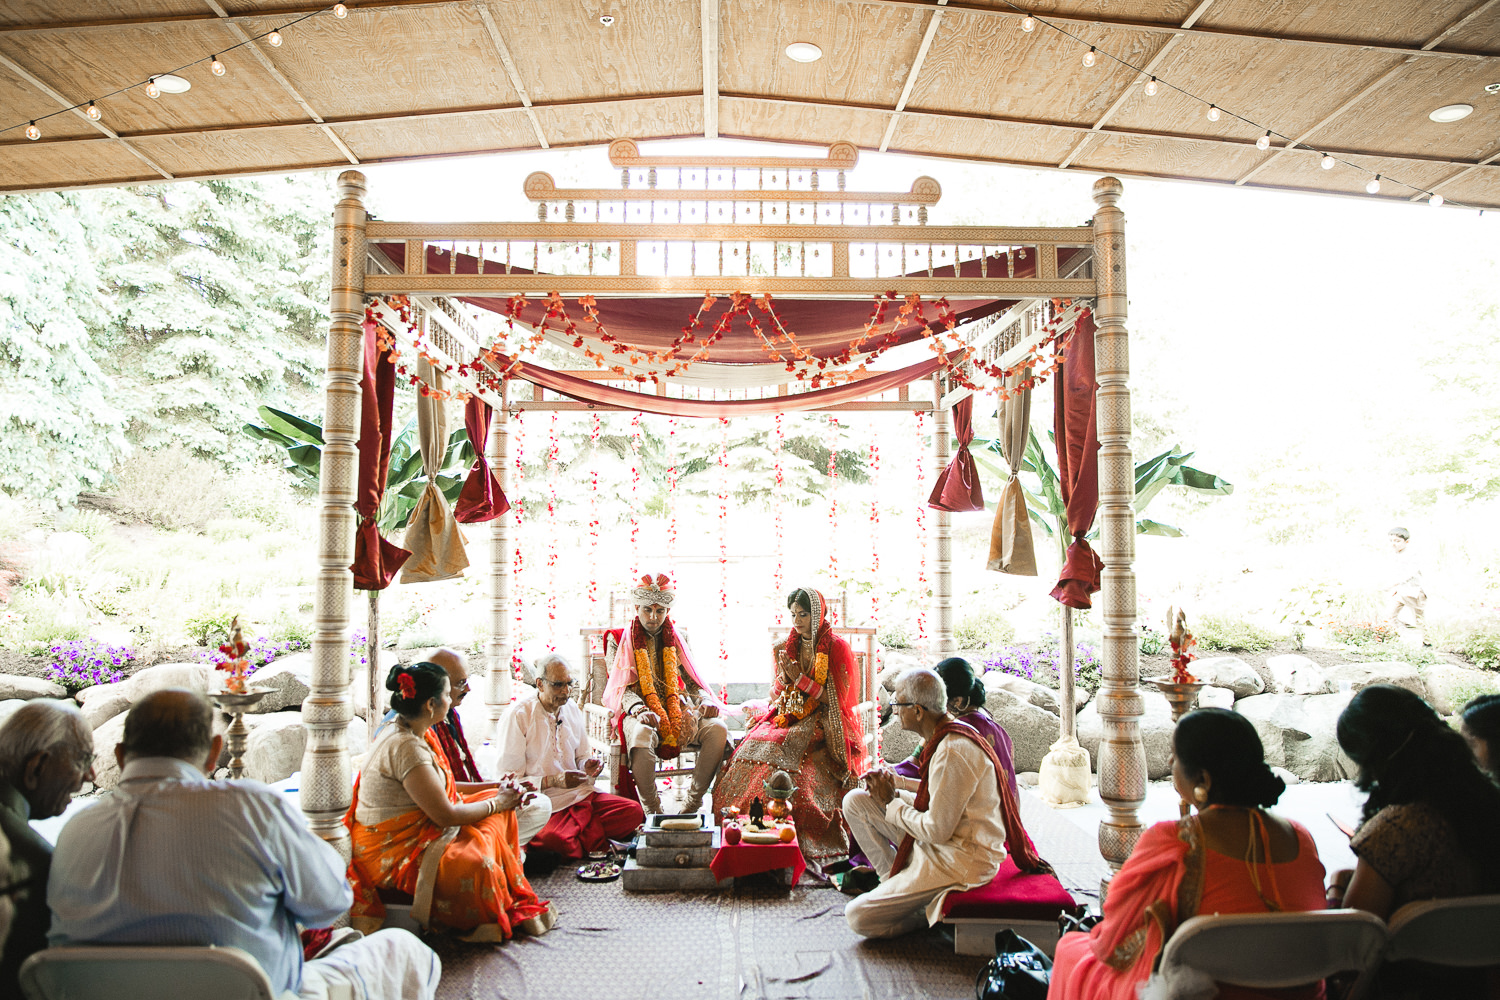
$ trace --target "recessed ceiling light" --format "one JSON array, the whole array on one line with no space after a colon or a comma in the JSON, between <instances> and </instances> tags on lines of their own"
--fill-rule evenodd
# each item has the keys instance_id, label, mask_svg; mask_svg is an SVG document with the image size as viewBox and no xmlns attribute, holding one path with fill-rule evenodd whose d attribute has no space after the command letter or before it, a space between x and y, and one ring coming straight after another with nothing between
<instances>
[{"instance_id":1,"label":"recessed ceiling light","mask_svg":"<svg viewBox=\"0 0 1500 1000\"><path fill-rule=\"evenodd\" d=\"M599 21L602 26L609 27L613 26L617 20L614 15L605 14L599 17Z\"/></svg>"},{"instance_id":2,"label":"recessed ceiling light","mask_svg":"<svg viewBox=\"0 0 1500 1000\"><path fill-rule=\"evenodd\" d=\"M816 61L822 57L823 53L821 48L815 44L808 42L793 42L786 47L785 54L791 59L798 62L809 63Z\"/></svg>"},{"instance_id":3,"label":"recessed ceiling light","mask_svg":"<svg viewBox=\"0 0 1500 1000\"><path fill-rule=\"evenodd\" d=\"M191 83L187 79L169 74L165 74L154 78L156 84L161 92L169 94L181 94L191 89Z\"/></svg>"},{"instance_id":4,"label":"recessed ceiling light","mask_svg":"<svg viewBox=\"0 0 1500 1000\"><path fill-rule=\"evenodd\" d=\"M1429 114L1429 120L1440 123L1450 123L1463 119L1473 112L1473 106L1466 104L1453 104L1438 108Z\"/></svg>"},{"instance_id":5,"label":"recessed ceiling light","mask_svg":"<svg viewBox=\"0 0 1500 1000\"><path fill-rule=\"evenodd\" d=\"M1485 93L1491 95L1500 95L1500 83L1491 83L1484 87Z\"/></svg>"}]
</instances>

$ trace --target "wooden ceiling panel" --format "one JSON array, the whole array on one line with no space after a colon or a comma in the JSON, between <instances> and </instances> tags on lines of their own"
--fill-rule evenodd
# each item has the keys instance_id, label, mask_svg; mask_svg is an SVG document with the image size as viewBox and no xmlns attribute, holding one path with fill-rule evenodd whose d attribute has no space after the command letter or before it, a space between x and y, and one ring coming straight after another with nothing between
<instances>
[{"instance_id":1,"label":"wooden ceiling panel","mask_svg":"<svg viewBox=\"0 0 1500 1000\"><path fill-rule=\"evenodd\" d=\"M1299 153L1278 158L1255 176L1250 183L1260 186L1282 187L1304 190L1321 190L1364 195L1366 185L1376 172L1382 175L1382 189L1379 195L1405 199L1453 174L1456 170L1450 165L1423 161L1361 156L1350 156L1330 170L1321 169L1318 155Z\"/></svg>"},{"instance_id":2,"label":"wooden ceiling panel","mask_svg":"<svg viewBox=\"0 0 1500 1000\"><path fill-rule=\"evenodd\" d=\"M161 176L117 142L101 136L98 140L51 143L42 141L0 150L4 169L0 171L0 191L21 191L63 187L162 180Z\"/></svg>"},{"instance_id":3,"label":"wooden ceiling panel","mask_svg":"<svg viewBox=\"0 0 1500 1000\"><path fill-rule=\"evenodd\" d=\"M1470 171L1451 183L1441 185L1438 189L1447 198L1457 204L1492 206L1500 206L1500 165L1492 165Z\"/></svg>"},{"instance_id":4,"label":"wooden ceiling panel","mask_svg":"<svg viewBox=\"0 0 1500 1000\"><path fill-rule=\"evenodd\" d=\"M703 90L702 45L698 3L687 0L636 0L625 5L566 0L511 0L489 4L498 28L516 64L521 81L534 101L565 101ZM598 17L607 13L617 17L613 26L602 26Z\"/></svg>"},{"instance_id":5,"label":"wooden ceiling panel","mask_svg":"<svg viewBox=\"0 0 1500 1000\"><path fill-rule=\"evenodd\" d=\"M1444 40L1438 49L1451 49L1461 51L1481 51L1491 53L1500 52L1500 4L1494 4L1480 11Z\"/></svg>"},{"instance_id":6,"label":"wooden ceiling panel","mask_svg":"<svg viewBox=\"0 0 1500 1000\"><path fill-rule=\"evenodd\" d=\"M1020 18L1018 7L1029 9L1039 17L1054 17L1076 19L1104 18L1117 20L1122 18L1121 4L1116 0L1054 0L1046 4L1035 2L1011 4L1010 0L965 0L965 6L989 8ZM1165 24L1181 24L1196 8L1201 0L1140 0L1129 5L1128 19L1135 21L1155 22Z\"/></svg>"},{"instance_id":7,"label":"wooden ceiling panel","mask_svg":"<svg viewBox=\"0 0 1500 1000\"><path fill-rule=\"evenodd\" d=\"M739 0L721 5L719 73L719 92L751 93L824 101L895 106L919 48L928 12L903 6L824 0L811 0L805 3L765 3L760 0ZM811 42L823 49L823 57L812 63L799 63L785 55L785 46L798 41Z\"/></svg>"},{"instance_id":8,"label":"wooden ceiling panel","mask_svg":"<svg viewBox=\"0 0 1500 1000\"><path fill-rule=\"evenodd\" d=\"M1319 133L1319 140L1332 148L1386 150L1406 154L1470 160L1481 158L1500 136L1500 95L1486 95L1484 85L1500 81L1500 63L1417 60L1405 68L1398 80L1366 97L1360 104ZM1438 107L1458 103L1468 103L1476 110L1466 118L1454 123L1435 123L1427 116Z\"/></svg>"},{"instance_id":9,"label":"wooden ceiling panel","mask_svg":"<svg viewBox=\"0 0 1500 1000\"><path fill-rule=\"evenodd\" d=\"M1160 78L1261 125L1261 131L1228 113L1217 122L1207 120L1208 104L1162 84L1156 96L1147 97L1140 86L1132 85L1123 104L1109 120L1109 127L1252 141L1269 128L1279 135L1297 137L1385 72L1401 64L1404 56L1354 49L1286 46L1264 47L1246 41L1189 36L1176 43L1153 72Z\"/></svg>"},{"instance_id":10,"label":"wooden ceiling panel","mask_svg":"<svg viewBox=\"0 0 1500 1000\"><path fill-rule=\"evenodd\" d=\"M522 112L495 113L446 116L432 118L337 126L334 130L361 160L376 160L537 147L536 135Z\"/></svg>"},{"instance_id":11,"label":"wooden ceiling panel","mask_svg":"<svg viewBox=\"0 0 1500 1000\"><path fill-rule=\"evenodd\" d=\"M699 95L683 97L647 99L541 108L535 109L542 131L550 145L577 145L608 142L620 137L658 138L701 136L703 128L703 101Z\"/></svg>"},{"instance_id":12,"label":"wooden ceiling panel","mask_svg":"<svg viewBox=\"0 0 1500 1000\"><path fill-rule=\"evenodd\" d=\"M1088 47L1053 31L1039 29L1030 33L1019 32L1011 20L971 14L946 13L933 41L910 100L908 107L1090 125L1099 118L1135 75L1104 56L1090 69L1080 63ZM1137 31L1093 28L1079 30L1079 35L1138 65L1147 61L1161 44L1161 36Z\"/></svg>"},{"instance_id":13,"label":"wooden ceiling panel","mask_svg":"<svg viewBox=\"0 0 1500 1000\"><path fill-rule=\"evenodd\" d=\"M70 100L80 102L127 87L125 91L97 102L107 125L120 132L141 132L246 122L261 123L305 119L305 114L255 59L242 52L224 56L229 70L223 78L212 76L205 62L179 73L193 86L185 93L149 98L140 83L153 73L161 73L227 49L237 41L225 26L211 20L79 32L0 35L0 54L10 58Z\"/></svg>"},{"instance_id":14,"label":"wooden ceiling panel","mask_svg":"<svg viewBox=\"0 0 1500 1000\"><path fill-rule=\"evenodd\" d=\"M1216 0L1198 23L1198 27L1242 30L1280 36L1339 39L1419 46L1470 11L1480 0L1381 0L1377 2L1351 2L1347 0L1300 0L1296 2L1268 2L1264 0Z\"/></svg>"},{"instance_id":15,"label":"wooden ceiling panel","mask_svg":"<svg viewBox=\"0 0 1500 1000\"><path fill-rule=\"evenodd\" d=\"M1079 137L1078 133L1047 127L972 120L957 120L935 115L906 113L902 115L890 144L889 150L974 158L984 160L1054 166L1065 157Z\"/></svg>"},{"instance_id":16,"label":"wooden ceiling panel","mask_svg":"<svg viewBox=\"0 0 1500 1000\"><path fill-rule=\"evenodd\" d=\"M241 132L211 132L188 135L145 137L132 140L133 144L174 174L180 176L228 174L256 169L258 164L267 164L271 170L293 170L316 166L348 166L347 161L334 143L316 125L274 127Z\"/></svg>"},{"instance_id":17,"label":"wooden ceiling panel","mask_svg":"<svg viewBox=\"0 0 1500 1000\"><path fill-rule=\"evenodd\" d=\"M811 143L823 145L838 141L848 141L864 149L878 148L890 116L888 113L853 108L819 107L796 103L720 97L720 131L725 136Z\"/></svg>"},{"instance_id":18,"label":"wooden ceiling panel","mask_svg":"<svg viewBox=\"0 0 1500 1000\"><path fill-rule=\"evenodd\" d=\"M201 0L90 0L61 5L54 0L6 0L0 7L0 25L28 25L62 21L94 21L142 18L163 18L204 13L205 7Z\"/></svg>"},{"instance_id":19,"label":"wooden ceiling panel","mask_svg":"<svg viewBox=\"0 0 1500 1000\"><path fill-rule=\"evenodd\" d=\"M11 125L24 125L27 121L54 114L61 109L59 103L24 77L0 62L0 127ZM97 130L73 114L62 114L39 122L39 127L48 139L67 136L80 137L100 135ZM15 128L0 135L0 143L24 141L22 129Z\"/></svg>"},{"instance_id":20,"label":"wooden ceiling panel","mask_svg":"<svg viewBox=\"0 0 1500 1000\"><path fill-rule=\"evenodd\" d=\"M317 113L328 118L520 103L481 19L469 3L362 12L351 6L349 18L314 17L287 31L282 47L262 49ZM246 32L255 36L285 22L285 17L243 21Z\"/></svg>"},{"instance_id":21,"label":"wooden ceiling panel","mask_svg":"<svg viewBox=\"0 0 1500 1000\"><path fill-rule=\"evenodd\" d=\"M1227 148L1221 144L1178 139L1146 138L1103 134L1089 143L1073 162L1081 169L1104 172L1116 171L1168 178L1193 178L1224 181L1231 181L1255 165L1264 155L1253 146Z\"/></svg>"}]
</instances>

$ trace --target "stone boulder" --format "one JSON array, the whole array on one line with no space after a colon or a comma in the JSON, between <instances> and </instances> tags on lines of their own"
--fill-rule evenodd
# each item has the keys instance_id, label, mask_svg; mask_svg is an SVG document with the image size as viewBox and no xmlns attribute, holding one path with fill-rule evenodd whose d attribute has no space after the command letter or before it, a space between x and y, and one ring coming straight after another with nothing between
<instances>
[{"instance_id":1,"label":"stone boulder","mask_svg":"<svg viewBox=\"0 0 1500 1000\"><path fill-rule=\"evenodd\" d=\"M3 725L15 711L25 704L28 699L7 699L0 702L0 725Z\"/></svg>"},{"instance_id":2,"label":"stone boulder","mask_svg":"<svg viewBox=\"0 0 1500 1000\"><path fill-rule=\"evenodd\" d=\"M1010 691L992 689L986 703L986 710L1009 734L1013 746L1015 771L1040 771L1041 762L1051 747L1060 737L1060 721L1058 716L1019 697Z\"/></svg>"},{"instance_id":3,"label":"stone boulder","mask_svg":"<svg viewBox=\"0 0 1500 1000\"><path fill-rule=\"evenodd\" d=\"M74 697L80 705L87 705L90 701L98 699L108 699L119 696L124 696L125 681L115 683L95 685L79 690Z\"/></svg>"},{"instance_id":4,"label":"stone boulder","mask_svg":"<svg viewBox=\"0 0 1500 1000\"><path fill-rule=\"evenodd\" d=\"M122 740L126 713L121 713L105 721L95 729L93 736L94 740L94 766L96 787L105 790L114 788L119 782L120 770L115 757L115 746Z\"/></svg>"},{"instance_id":5,"label":"stone boulder","mask_svg":"<svg viewBox=\"0 0 1500 1000\"><path fill-rule=\"evenodd\" d=\"M886 649L883 655L883 665L877 679L877 685L888 691L893 691L895 680L903 671L910 668L925 665L917 654L897 650Z\"/></svg>"},{"instance_id":6,"label":"stone boulder","mask_svg":"<svg viewBox=\"0 0 1500 1000\"><path fill-rule=\"evenodd\" d=\"M66 690L57 683L38 677L4 674L0 674L0 701L11 700L27 700L39 698L61 699L66 697Z\"/></svg>"},{"instance_id":7,"label":"stone boulder","mask_svg":"<svg viewBox=\"0 0 1500 1000\"><path fill-rule=\"evenodd\" d=\"M1238 657L1230 656L1217 656L1200 659L1191 664L1190 671L1200 680L1211 686L1230 689L1235 699L1263 693L1265 689L1264 681L1255 670Z\"/></svg>"},{"instance_id":8,"label":"stone boulder","mask_svg":"<svg viewBox=\"0 0 1500 1000\"><path fill-rule=\"evenodd\" d=\"M301 712L271 713L259 716L247 739L247 746L244 753L245 777L270 784L278 782L300 770L306 743L306 731L302 723Z\"/></svg>"},{"instance_id":9,"label":"stone boulder","mask_svg":"<svg viewBox=\"0 0 1500 1000\"><path fill-rule=\"evenodd\" d=\"M1139 723L1145 750L1148 780L1154 780L1167 776L1171 769L1170 761L1174 725L1166 698L1159 691L1142 689L1140 693L1144 702L1144 711ZM1099 747L1103 737L1103 723L1096 700L1085 707L1078 715L1077 730L1079 743L1088 751L1096 769L1099 758Z\"/></svg>"},{"instance_id":10,"label":"stone boulder","mask_svg":"<svg viewBox=\"0 0 1500 1000\"><path fill-rule=\"evenodd\" d=\"M920 741L915 733L904 730L894 715L884 726L881 733L881 755L887 763L899 763L910 756Z\"/></svg>"},{"instance_id":11,"label":"stone boulder","mask_svg":"<svg viewBox=\"0 0 1500 1000\"><path fill-rule=\"evenodd\" d=\"M1374 684L1389 684L1405 688L1426 699L1428 695L1427 687L1417 669L1410 664L1402 661L1377 661L1371 662L1341 664L1327 669L1330 680L1336 685L1347 680L1352 692Z\"/></svg>"},{"instance_id":12,"label":"stone boulder","mask_svg":"<svg viewBox=\"0 0 1500 1000\"><path fill-rule=\"evenodd\" d=\"M123 682L124 694L133 705L149 694L168 688L185 688L206 695L211 688L214 671L213 667L204 663L169 663L147 668L136 673Z\"/></svg>"},{"instance_id":13,"label":"stone boulder","mask_svg":"<svg viewBox=\"0 0 1500 1000\"><path fill-rule=\"evenodd\" d=\"M1059 691L1028 679L997 671L989 671L982 678L988 692L1006 691L1027 702L1060 717ZM1083 707L1090 700L1090 692L1080 686L1075 686L1074 693L1075 712Z\"/></svg>"},{"instance_id":14,"label":"stone boulder","mask_svg":"<svg viewBox=\"0 0 1500 1000\"><path fill-rule=\"evenodd\" d=\"M1234 708L1254 724L1262 740L1268 765L1286 769L1305 781L1335 781L1353 777L1355 766L1339 749L1336 737L1336 720L1348 701L1347 696L1336 694L1307 695L1265 694L1239 700Z\"/></svg>"},{"instance_id":15,"label":"stone boulder","mask_svg":"<svg viewBox=\"0 0 1500 1000\"><path fill-rule=\"evenodd\" d=\"M1300 654L1290 653L1268 657L1266 663L1275 684L1282 692L1297 695L1314 695L1331 693L1337 690L1336 685L1312 659Z\"/></svg>"},{"instance_id":16,"label":"stone boulder","mask_svg":"<svg viewBox=\"0 0 1500 1000\"><path fill-rule=\"evenodd\" d=\"M1197 702L1197 708L1213 708L1232 709L1236 700L1234 691L1230 688L1213 686L1207 686L1200 690Z\"/></svg>"},{"instance_id":17,"label":"stone boulder","mask_svg":"<svg viewBox=\"0 0 1500 1000\"><path fill-rule=\"evenodd\" d=\"M127 711L130 707L130 703L120 691L114 691L107 697L96 697L91 699L81 707L81 713L92 729L96 730L105 722Z\"/></svg>"},{"instance_id":18,"label":"stone boulder","mask_svg":"<svg viewBox=\"0 0 1500 1000\"><path fill-rule=\"evenodd\" d=\"M253 671L247 678L249 686L270 688L272 693L265 696L251 711L255 714L267 714L292 709L298 709L309 694L312 664L312 653L307 650L279 658Z\"/></svg>"},{"instance_id":19,"label":"stone boulder","mask_svg":"<svg viewBox=\"0 0 1500 1000\"><path fill-rule=\"evenodd\" d=\"M1438 712L1444 715L1451 715L1461 710L1468 699L1481 693L1497 689L1497 676L1494 672L1459 666L1447 663L1436 663L1424 667L1422 677L1428 692L1428 700Z\"/></svg>"}]
</instances>

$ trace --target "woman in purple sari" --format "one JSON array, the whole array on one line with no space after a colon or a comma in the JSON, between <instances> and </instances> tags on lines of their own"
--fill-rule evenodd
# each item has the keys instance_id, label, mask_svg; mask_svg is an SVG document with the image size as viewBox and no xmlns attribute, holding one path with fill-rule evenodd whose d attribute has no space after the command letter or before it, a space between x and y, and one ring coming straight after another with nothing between
<instances>
[{"instance_id":1,"label":"woman in purple sari","mask_svg":"<svg viewBox=\"0 0 1500 1000\"><path fill-rule=\"evenodd\" d=\"M942 661L933 668L943 679L948 695L948 710L957 719L971 726L992 744L1014 794L1019 798L1011 740L1007 733L985 710L987 691L981 679L976 677L969 662L957 656ZM919 744L910 757L893 768L898 775L915 780L919 777L918 761L923 747Z\"/></svg>"}]
</instances>

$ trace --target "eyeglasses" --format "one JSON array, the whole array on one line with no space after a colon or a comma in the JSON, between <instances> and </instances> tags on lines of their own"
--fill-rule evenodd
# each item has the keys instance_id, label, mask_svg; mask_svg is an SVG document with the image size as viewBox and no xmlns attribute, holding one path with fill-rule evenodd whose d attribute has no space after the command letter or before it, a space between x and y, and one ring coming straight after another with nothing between
<instances>
[{"instance_id":1,"label":"eyeglasses","mask_svg":"<svg viewBox=\"0 0 1500 1000\"><path fill-rule=\"evenodd\" d=\"M917 703L909 702L895 701L890 703L891 708L912 707L919 707Z\"/></svg>"},{"instance_id":2,"label":"eyeglasses","mask_svg":"<svg viewBox=\"0 0 1500 1000\"><path fill-rule=\"evenodd\" d=\"M554 690L564 690L569 689L575 686L575 682L572 680L557 682L559 681L552 681L544 678L540 681L546 685L550 686Z\"/></svg>"}]
</instances>

